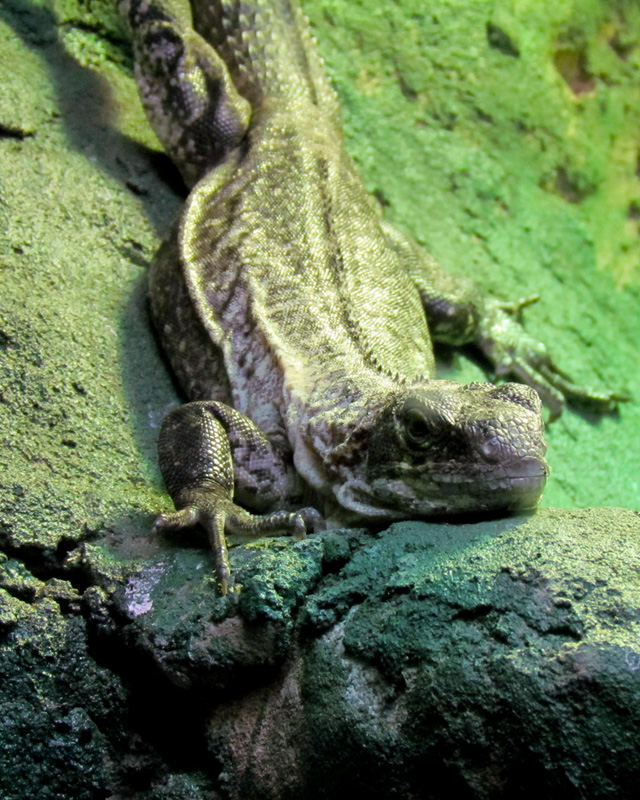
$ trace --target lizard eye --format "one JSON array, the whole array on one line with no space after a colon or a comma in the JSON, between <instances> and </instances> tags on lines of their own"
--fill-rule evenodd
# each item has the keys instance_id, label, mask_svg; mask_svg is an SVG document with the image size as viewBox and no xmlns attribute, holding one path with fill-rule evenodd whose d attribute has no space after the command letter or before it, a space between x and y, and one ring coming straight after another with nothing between
<instances>
[{"instance_id":1,"label":"lizard eye","mask_svg":"<svg viewBox=\"0 0 640 800\"><path fill-rule=\"evenodd\" d=\"M408 446L422 449L442 444L451 445L458 437L455 420L443 405L436 407L413 398L407 401L402 409L400 417L403 438Z\"/></svg>"},{"instance_id":2,"label":"lizard eye","mask_svg":"<svg viewBox=\"0 0 640 800\"><path fill-rule=\"evenodd\" d=\"M433 437L433 427L423 409L413 406L409 406L404 409L402 416L402 422L406 438L408 443L419 446L424 444Z\"/></svg>"}]
</instances>

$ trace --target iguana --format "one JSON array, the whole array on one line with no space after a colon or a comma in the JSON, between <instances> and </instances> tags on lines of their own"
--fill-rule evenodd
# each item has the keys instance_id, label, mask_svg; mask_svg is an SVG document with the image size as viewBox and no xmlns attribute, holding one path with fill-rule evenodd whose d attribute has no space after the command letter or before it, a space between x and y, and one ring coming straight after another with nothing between
<instances>
[{"instance_id":1,"label":"iguana","mask_svg":"<svg viewBox=\"0 0 640 800\"><path fill-rule=\"evenodd\" d=\"M137 81L148 117L191 190L178 222L158 252L150 273L151 307L161 341L184 391L193 400L171 412L163 423L159 444L160 467L177 511L157 518L157 528L181 528L200 523L208 532L223 593L231 585L225 533L261 536L288 533L301 537L319 527L475 512L505 512L536 507L548 475L539 393L557 415L567 395L609 407L620 397L583 391L558 369L543 345L526 334L516 318L522 302L510 304L485 296L473 282L448 275L413 240L386 223L343 147L338 104L298 0L191 0L191 20L160 0L123 0L118 4L131 32ZM510 373L529 384L458 383L434 379L433 339L453 344L476 343L501 375Z\"/></svg>"}]
</instances>

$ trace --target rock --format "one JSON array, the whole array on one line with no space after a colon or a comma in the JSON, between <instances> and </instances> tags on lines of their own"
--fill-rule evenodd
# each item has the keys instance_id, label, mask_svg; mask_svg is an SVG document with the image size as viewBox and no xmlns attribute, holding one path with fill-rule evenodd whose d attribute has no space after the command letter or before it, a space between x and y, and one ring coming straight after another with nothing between
<instances>
[{"instance_id":1,"label":"rock","mask_svg":"<svg viewBox=\"0 0 640 800\"><path fill-rule=\"evenodd\" d=\"M542 510L532 517L461 524L398 523L378 536L360 531L325 534L294 544L272 539L231 552L242 593L223 599L204 591L202 579L192 579L190 589L168 592L169 585L187 586L184 558L167 559L142 573L137 586L156 574L144 612L131 621L128 632L176 683L193 688L201 684L212 701L207 735L212 755L223 766L219 779L232 799L349 798L356 792L377 797L557 797L634 797L640 777L640 637L640 518L635 512L611 509L576 511ZM132 582L119 599L121 610L139 608ZM273 569L276 560L284 559L283 570Z\"/></svg>"},{"instance_id":2,"label":"rock","mask_svg":"<svg viewBox=\"0 0 640 800\"><path fill-rule=\"evenodd\" d=\"M33 605L15 597L4 587L0 592L0 718L0 796L5 800L20 800L31 797L47 800L71 797L84 800L105 796L106 788L114 783L117 771L114 742L123 725L124 688L116 675L94 663L88 652L85 622L82 617L62 615L56 601L46 597ZM1 569L2 578L12 569Z\"/></svg>"}]
</instances>

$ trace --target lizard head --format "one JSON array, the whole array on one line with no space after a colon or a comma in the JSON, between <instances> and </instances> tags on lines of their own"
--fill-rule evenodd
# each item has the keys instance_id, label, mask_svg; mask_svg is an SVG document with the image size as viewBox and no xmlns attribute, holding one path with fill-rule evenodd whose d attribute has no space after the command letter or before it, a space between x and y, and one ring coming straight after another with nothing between
<instances>
[{"instance_id":1,"label":"lizard head","mask_svg":"<svg viewBox=\"0 0 640 800\"><path fill-rule=\"evenodd\" d=\"M495 386L485 383L462 385L447 381L432 381L415 387L396 391L369 422L367 435L361 430L356 438L366 446L350 448L350 464L343 463L342 483L335 483L335 495L342 508L364 516L394 519L486 511L492 512L535 508L540 498L549 472L544 456L546 449L540 399L534 390L524 385L511 383Z\"/></svg>"}]
</instances>

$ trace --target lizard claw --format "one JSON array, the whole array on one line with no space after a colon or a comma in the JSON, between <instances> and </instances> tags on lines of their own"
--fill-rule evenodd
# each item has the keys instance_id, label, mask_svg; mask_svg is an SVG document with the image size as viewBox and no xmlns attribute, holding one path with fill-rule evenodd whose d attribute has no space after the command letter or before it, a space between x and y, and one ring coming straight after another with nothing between
<instances>
[{"instance_id":1,"label":"lizard claw","mask_svg":"<svg viewBox=\"0 0 640 800\"><path fill-rule=\"evenodd\" d=\"M157 532L163 530L179 530L191 527L198 523L200 516L199 510L191 505L175 512L160 514L155 520L153 524L153 532Z\"/></svg>"},{"instance_id":2,"label":"lizard claw","mask_svg":"<svg viewBox=\"0 0 640 800\"><path fill-rule=\"evenodd\" d=\"M514 317L521 309L538 299L535 295L509 304L492 299L487 301L479 329L478 346L492 364L497 376L512 375L537 390L542 400L550 410L550 421L557 419L561 414L567 401L605 413L615 410L618 403L630 401L628 394L617 392L604 392L577 385L555 363L544 344L531 337Z\"/></svg>"},{"instance_id":3,"label":"lizard claw","mask_svg":"<svg viewBox=\"0 0 640 800\"><path fill-rule=\"evenodd\" d=\"M540 295L535 294L522 297L513 301L498 301L498 307L506 313L518 319L520 318L523 310L527 307L536 303L540 300Z\"/></svg>"},{"instance_id":4,"label":"lizard claw","mask_svg":"<svg viewBox=\"0 0 640 800\"><path fill-rule=\"evenodd\" d=\"M319 530L324 527L324 520L317 510L312 508L303 508L299 512L279 511L264 515L254 515L237 505L231 500L222 496L210 496L206 492L197 497L192 497L190 504L175 512L162 514L157 517L153 526L153 531L176 530L183 530L199 524L207 532L215 563L215 570L221 594L225 595L230 591L232 579L225 533L258 538L266 536L291 535L298 541L306 538L307 532Z\"/></svg>"}]
</instances>

